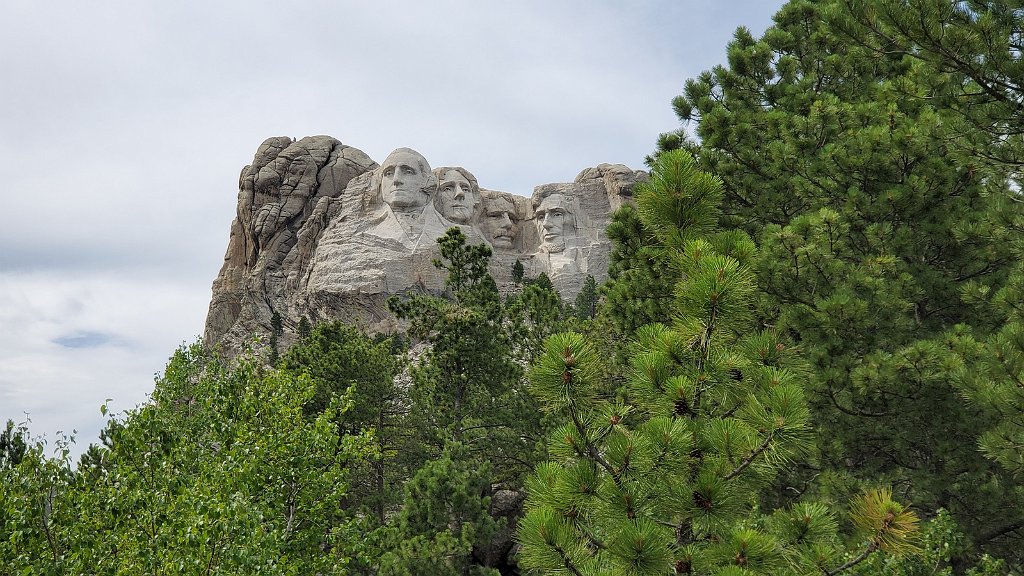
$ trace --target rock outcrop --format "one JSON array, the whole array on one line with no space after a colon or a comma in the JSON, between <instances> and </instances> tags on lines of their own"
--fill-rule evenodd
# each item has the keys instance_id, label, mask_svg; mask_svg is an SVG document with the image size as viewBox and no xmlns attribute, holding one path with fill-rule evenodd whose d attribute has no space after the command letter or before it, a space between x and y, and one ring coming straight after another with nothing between
<instances>
[{"instance_id":1,"label":"rock outcrop","mask_svg":"<svg viewBox=\"0 0 1024 576\"><path fill-rule=\"evenodd\" d=\"M572 183L538 185L530 197L481 188L472 173L460 166L431 169L425 157L405 147L393 151L380 166L361 151L326 135L299 139L272 137L260 146L251 165L242 169L239 184L237 214L231 228L224 264L215 282L203 339L230 354L255 334L270 334L272 317L279 314L283 325L282 345L291 341L303 316L313 323L338 318L381 332L398 328L385 304L391 294L442 290L444 279L431 263L439 254L436 241L449 227L458 226L473 243L487 242L494 251L491 271L500 286L509 284L514 261L522 261L528 277L546 273L565 299L575 298L588 274L600 281L606 277L610 245L604 233L612 211L631 200L633 187L645 174L622 165L603 164L582 171Z\"/></svg>"}]
</instances>

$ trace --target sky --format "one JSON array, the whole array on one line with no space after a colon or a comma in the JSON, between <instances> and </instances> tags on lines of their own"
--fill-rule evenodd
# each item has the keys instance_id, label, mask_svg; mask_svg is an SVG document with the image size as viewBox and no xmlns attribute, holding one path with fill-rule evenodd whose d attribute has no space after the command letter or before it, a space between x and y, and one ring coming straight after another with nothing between
<instances>
[{"instance_id":1,"label":"sky","mask_svg":"<svg viewBox=\"0 0 1024 576\"><path fill-rule=\"evenodd\" d=\"M0 424L11 418L52 445L59 434L76 432L76 453L95 441L104 422L102 403L116 413L143 403L173 351L201 335L213 283L222 262L235 209L239 173L266 137L328 134L380 161L393 149L404 145L420 151L432 165L465 165L484 187L528 196L537 184L571 181L582 169L608 161L641 169L659 134L680 127L669 103L688 79L725 61L727 43L739 25L762 34L782 0L487 1L224 1L56 0L45 2L6 2L0 28L0 192L6 216L0 230Z\"/></svg>"}]
</instances>

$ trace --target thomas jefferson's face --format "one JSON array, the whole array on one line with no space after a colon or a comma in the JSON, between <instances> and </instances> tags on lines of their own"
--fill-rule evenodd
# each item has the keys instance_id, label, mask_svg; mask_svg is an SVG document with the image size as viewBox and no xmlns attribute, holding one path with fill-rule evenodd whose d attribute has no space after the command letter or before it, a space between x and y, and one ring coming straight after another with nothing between
<instances>
[{"instance_id":1,"label":"thomas jefferson's face","mask_svg":"<svg viewBox=\"0 0 1024 576\"><path fill-rule=\"evenodd\" d=\"M440 206L442 215L449 220L462 224L468 223L472 217L479 200L473 193L470 181L459 170L448 170L442 176L439 183Z\"/></svg>"},{"instance_id":2,"label":"thomas jefferson's face","mask_svg":"<svg viewBox=\"0 0 1024 576\"><path fill-rule=\"evenodd\" d=\"M512 248L516 233L516 229L513 219L515 215L515 207L510 201L504 198L498 197L485 202L486 216L484 223L484 231L488 236L492 245L496 248Z\"/></svg>"},{"instance_id":3,"label":"thomas jefferson's face","mask_svg":"<svg viewBox=\"0 0 1024 576\"><path fill-rule=\"evenodd\" d=\"M389 155L381 167L381 193L383 200L394 208L412 208L424 206L429 198L422 190L427 180L427 176L421 166L421 159L415 155L403 150L398 150Z\"/></svg>"},{"instance_id":4,"label":"thomas jefferson's face","mask_svg":"<svg viewBox=\"0 0 1024 576\"><path fill-rule=\"evenodd\" d=\"M562 194L552 194L543 200L535 212L535 216L539 233L542 239L542 245L548 252L559 252L565 249L565 239L576 235L575 222L568 208L569 202Z\"/></svg>"}]
</instances>

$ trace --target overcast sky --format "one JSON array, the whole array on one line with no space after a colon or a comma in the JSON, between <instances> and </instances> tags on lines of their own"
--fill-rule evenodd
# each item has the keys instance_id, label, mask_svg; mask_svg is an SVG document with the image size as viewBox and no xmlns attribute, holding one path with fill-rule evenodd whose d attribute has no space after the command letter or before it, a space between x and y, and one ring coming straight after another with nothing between
<instances>
[{"instance_id":1,"label":"overcast sky","mask_svg":"<svg viewBox=\"0 0 1024 576\"><path fill-rule=\"evenodd\" d=\"M104 422L98 408L108 397L115 412L143 403L173 350L201 334L213 282L222 261L235 208L238 175L266 137L329 134L379 160L400 145L420 150L432 165L462 165L472 171L484 187L529 195L536 184L571 181L582 169L607 161L641 168L659 133L679 127L669 104L688 78L725 61L725 46L738 25L762 34L781 0L736 0L440 2L128 1L83 1L5 2L0 32L0 175L5 225L0 230L0 425L9 417L52 440L57 431L78 430L78 452L95 439Z\"/></svg>"}]
</instances>

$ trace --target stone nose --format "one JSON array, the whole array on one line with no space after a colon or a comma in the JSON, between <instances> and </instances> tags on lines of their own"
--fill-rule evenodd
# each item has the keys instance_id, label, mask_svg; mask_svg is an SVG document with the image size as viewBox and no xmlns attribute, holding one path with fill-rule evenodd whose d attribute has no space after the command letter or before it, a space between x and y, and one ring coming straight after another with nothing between
<instances>
[{"instance_id":1,"label":"stone nose","mask_svg":"<svg viewBox=\"0 0 1024 576\"><path fill-rule=\"evenodd\" d=\"M464 188L460 185L456 185L454 189L454 198L460 200L465 198L465 192Z\"/></svg>"}]
</instances>

